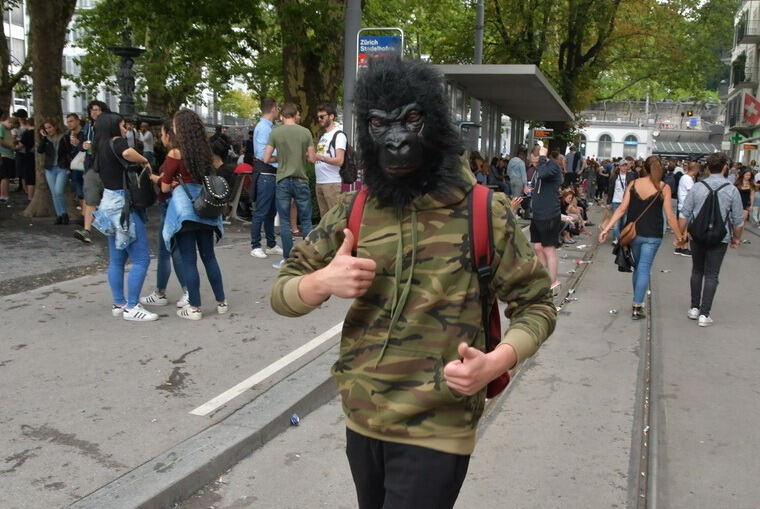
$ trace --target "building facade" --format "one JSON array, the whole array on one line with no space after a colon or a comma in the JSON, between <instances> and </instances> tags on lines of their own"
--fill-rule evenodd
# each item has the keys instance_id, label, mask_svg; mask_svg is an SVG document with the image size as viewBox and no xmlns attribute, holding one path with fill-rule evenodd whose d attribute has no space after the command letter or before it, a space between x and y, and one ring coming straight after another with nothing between
<instances>
[{"instance_id":1,"label":"building facade","mask_svg":"<svg viewBox=\"0 0 760 509\"><path fill-rule=\"evenodd\" d=\"M726 103L726 116L725 120L726 134L723 147L732 159L748 163L752 160L758 160L758 144L760 140L760 119L753 114L753 98L757 98L760 79L758 43L760 45L760 0L741 1L734 19L734 39L730 57L731 72Z\"/></svg>"}]
</instances>

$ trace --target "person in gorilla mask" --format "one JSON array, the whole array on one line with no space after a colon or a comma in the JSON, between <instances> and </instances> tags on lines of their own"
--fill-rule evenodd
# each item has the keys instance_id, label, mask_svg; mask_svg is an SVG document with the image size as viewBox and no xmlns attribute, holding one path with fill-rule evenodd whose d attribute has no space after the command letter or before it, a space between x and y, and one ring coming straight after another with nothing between
<instances>
[{"instance_id":1,"label":"person in gorilla mask","mask_svg":"<svg viewBox=\"0 0 760 509\"><path fill-rule=\"evenodd\" d=\"M460 155L463 146L450 119L440 76L426 63L377 58L358 80L355 97L358 147L369 192L356 242L346 223L356 193L345 194L301 244L295 246L279 274L271 293L271 305L277 313L294 318L309 313L333 295L354 300L343 325L339 358L331 370L340 391L347 430L347 452L360 508L453 508L474 449L477 424L483 412L488 383L535 353L556 326L556 312L549 289L551 281L516 223L505 194L494 193L491 204L494 254L489 294L509 303L505 312L511 323L498 347L486 354L478 280L470 257L468 199L476 180Z\"/></svg>"}]
</instances>

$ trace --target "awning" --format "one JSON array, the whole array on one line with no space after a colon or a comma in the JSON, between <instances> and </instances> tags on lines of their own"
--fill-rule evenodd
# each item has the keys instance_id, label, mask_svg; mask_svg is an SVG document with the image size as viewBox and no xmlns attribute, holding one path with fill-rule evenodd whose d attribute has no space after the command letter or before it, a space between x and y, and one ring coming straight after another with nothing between
<instances>
[{"instance_id":1,"label":"awning","mask_svg":"<svg viewBox=\"0 0 760 509\"><path fill-rule=\"evenodd\" d=\"M655 140L655 143L653 153L658 154L708 154L720 151L720 146L712 143L698 142L689 142L665 141Z\"/></svg>"},{"instance_id":2,"label":"awning","mask_svg":"<svg viewBox=\"0 0 760 509\"><path fill-rule=\"evenodd\" d=\"M444 75L447 80L461 87L473 98L495 104L508 116L524 120L541 121L570 121L575 117L545 77L535 65L436 65L435 68Z\"/></svg>"}]
</instances>

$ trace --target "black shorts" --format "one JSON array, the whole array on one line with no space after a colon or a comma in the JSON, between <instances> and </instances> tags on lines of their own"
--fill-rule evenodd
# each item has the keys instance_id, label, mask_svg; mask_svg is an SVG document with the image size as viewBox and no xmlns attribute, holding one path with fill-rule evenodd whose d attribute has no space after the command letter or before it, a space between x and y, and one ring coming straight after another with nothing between
<instances>
[{"instance_id":1,"label":"black shorts","mask_svg":"<svg viewBox=\"0 0 760 509\"><path fill-rule=\"evenodd\" d=\"M36 185L36 179L35 158L34 154L17 153L16 158L16 165L17 177L22 178L27 185Z\"/></svg>"},{"instance_id":2,"label":"black shorts","mask_svg":"<svg viewBox=\"0 0 760 509\"><path fill-rule=\"evenodd\" d=\"M545 247L559 247L560 244L559 239L562 225L561 216L557 216L556 218L550 219L532 219L530 226L530 241L535 244L538 243Z\"/></svg>"},{"instance_id":3,"label":"black shorts","mask_svg":"<svg viewBox=\"0 0 760 509\"><path fill-rule=\"evenodd\" d=\"M0 179L12 179L16 177L16 166L15 159L1 157L2 162L0 165Z\"/></svg>"}]
</instances>

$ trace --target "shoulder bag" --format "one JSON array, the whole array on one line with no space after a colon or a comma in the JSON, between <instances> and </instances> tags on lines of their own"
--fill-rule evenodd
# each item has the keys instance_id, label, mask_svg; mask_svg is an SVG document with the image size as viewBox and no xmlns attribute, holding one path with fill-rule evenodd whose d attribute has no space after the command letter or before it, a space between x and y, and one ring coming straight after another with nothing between
<instances>
[{"instance_id":1,"label":"shoulder bag","mask_svg":"<svg viewBox=\"0 0 760 509\"><path fill-rule=\"evenodd\" d=\"M220 216L223 212L231 197L231 192L229 184L223 177L216 175L208 175L203 178L201 193L194 200L190 193L188 187L179 174L178 175L179 181L192 204L196 213L200 218L209 219L214 219Z\"/></svg>"},{"instance_id":2,"label":"shoulder bag","mask_svg":"<svg viewBox=\"0 0 760 509\"><path fill-rule=\"evenodd\" d=\"M114 148L113 139L111 139L109 143L111 150L124 169L123 176L123 183L126 196L134 208L143 209L150 207L156 202L157 194L154 186L150 178L150 171L146 168L138 169L139 165L127 162L124 158L117 154Z\"/></svg>"}]
</instances>

